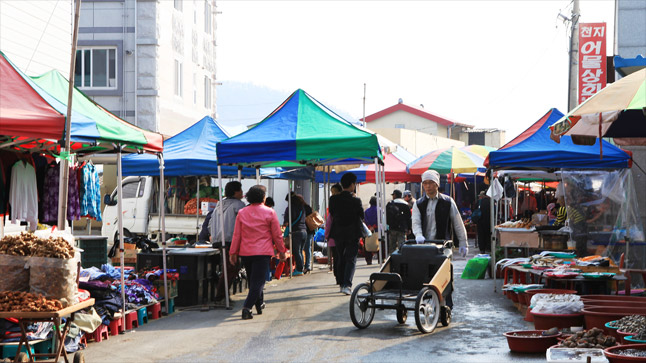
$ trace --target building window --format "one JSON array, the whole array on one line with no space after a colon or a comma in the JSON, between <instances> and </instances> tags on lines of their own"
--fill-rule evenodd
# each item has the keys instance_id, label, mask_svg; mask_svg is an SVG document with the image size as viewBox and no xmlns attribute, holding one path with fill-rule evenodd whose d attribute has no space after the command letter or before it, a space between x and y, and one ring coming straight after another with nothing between
<instances>
[{"instance_id":1,"label":"building window","mask_svg":"<svg viewBox=\"0 0 646 363\"><path fill-rule=\"evenodd\" d=\"M174 94L177 96L182 97L183 95L182 87L183 83L183 67L182 62L178 61L180 60L175 60L174 75L175 75L174 80Z\"/></svg>"},{"instance_id":2,"label":"building window","mask_svg":"<svg viewBox=\"0 0 646 363\"><path fill-rule=\"evenodd\" d=\"M206 75L204 78L204 107L208 109L211 109L211 99L212 95L211 88L212 87L210 78Z\"/></svg>"},{"instance_id":3,"label":"building window","mask_svg":"<svg viewBox=\"0 0 646 363\"><path fill-rule=\"evenodd\" d=\"M211 5L209 0L206 0L205 3L204 9L205 13L204 30L207 34L211 34L212 22L212 16Z\"/></svg>"},{"instance_id":4,"label":"building window","mask_svg":"<svg viewBox=\"0 0 646 363\"><path fill-rule=\"evenodd\" d=\"M195 106L197 103L197 74L195 73L193 73L193 102Z\"/></svg>"},{"instance_id":5,"label":"building window","mask_svg":"<svg viewBox=\"0 0 646 363\"><path fill-rule=\"evenodd\" d=\"M402 129L406 128L405 127L405 124L395 124L395 128Z\"/></svg>"},{"instance_id":6,"label":"building window","mask_svg":"<svg viewBox=\"0 0 646 363\"><path fill-rule=\"evenodd\" d=\"M183 9L183 0L174 0L174 8L179 11L182 11Z\"/></svg>"},{"instance_id":7,"label":"building window","mask_svg":"<svg viewBox=\"0 0 646 363\"><path fill-rule=\"evenodd\" d=\"M91 48L82 48L76 51L75 76L75 85L80 88L117 89L116 69L117 65L116 58L116 47L93 47Z\"/></svg>"}]
</instances>

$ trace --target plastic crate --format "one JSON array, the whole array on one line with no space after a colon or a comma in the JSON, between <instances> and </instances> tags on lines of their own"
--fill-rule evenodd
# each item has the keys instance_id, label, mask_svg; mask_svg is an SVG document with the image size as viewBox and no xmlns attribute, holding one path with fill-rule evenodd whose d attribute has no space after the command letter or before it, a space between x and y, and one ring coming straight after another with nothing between
<instances>
[{"instance_id":1,"label":"plastic crate","mask_svg":"<svg viewBox=\"0 0 646 363\"><path fill-rule=\"evenodd\" d=\"M84 250L81 254L81 264L83 268L88 268L94 266L99 267L108 262L107 237L99 236L75 236L77 245Z\"/></svg>"}]
</instances>

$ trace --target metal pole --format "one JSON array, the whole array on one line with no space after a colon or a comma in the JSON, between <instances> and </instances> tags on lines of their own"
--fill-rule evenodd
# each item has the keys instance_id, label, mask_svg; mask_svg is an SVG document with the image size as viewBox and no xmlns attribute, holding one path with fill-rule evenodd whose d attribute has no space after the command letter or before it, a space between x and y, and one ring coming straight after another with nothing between
<instances>
[{"instance_id":1,"label":"metal pole","mask_svg":"<svg viewBox=\"0 0 646 363\"><path fill-rule=\"evenodd\" d=\"M324 177L324 198L325 214L326 222L329 213L330 183L330 167L327 165ZM331 247L328 240L326 243L328 251L328 260L329 270L332 271L333 267L332 260L333 256L331 254ZM325 227L330 228L330 225Z\"/></svg>"},{"instance_id":2,"label":"metal pole","mask_svg":"<svg viewBox=\"0 0 646 363\"><path fill-rule=\"evenodd\" d=\"M200 209L200 199L199 195L200 189L200 180L199 176L196 176L197 189L196 194L196 232L197 230L196 237L196 244L199 237L200 229L199 221Z\"/></svg>"},{"instance_id":3,"label":"metal pole","mask_svg":"<svg viewBox=\"0 0 646 363\"><path fill-rule=\"evenodd\" d=\"M365 118L365 114L366 96L366 83L364 83L364 88L363 105L363 127L365 128L367 127L367 123Z\"/></svg>"},{"instance_id":4,"label":"metal pole","mask_svg":"<svg viewBox=\"0 0 646 363\"><path fill-rule=\"evenodd\" d=\"M568 95L568 112L577 106L578 102L577 96L578 80L577 82L578 74L578 49L579 45L578 32L578 22L580 14L579 4L579 0L573 0L572 14L570 19L571 23L571 36L570 41L569 64Z\"/></svg>"},{"instance_id":5,"label":"metal pole","mask_svg":"<svg viewBox=\"0 0 646 363\"><path fill-rule=\"evenodd\" d=\"M292 205L291 201L292 201L291 195L292 189L292 180L288 180L288 186L289 184L288 193L288 224L287 228L289 228L290 243L289 244L290 253L289 264L290 278L292 278L293 272L293 258L294 254L293 245L293 240L292 215ZM300 251L297 252L300 253Z\"/></svg>"},{"instance_id":6,"label":"metal pole","mask_svg":"<svg viewBox=\"0 0 646 363\"><path fill-rule=\"evenodd\" d=\"M491 170L490 175L490 189L492 192L490 198L490 212L491 234L491 249L492 267L492 271L491 275L494 283L494 291L495 293L497 288L496 283L496 240L495 227L494 229L495 224L494 203L495 203L494 192L493 186L494 174L493 170Z\"/></svg>"},{"instance_id":7,"label":"metal pole","mask_svg":"<svg viewBox=\"0 0 646 363\"><path fill-rule=\"evenodd\" d=\"M226 309L230 309L229 292L228 280L227 271L227 265L225 249L224 219L223 211L223 207L221 204L224 198L222 184L221 167L222 166L218 165L218 174L219 192L220 198L218 204L218 212L220 220L220 227L221 245L220 250L222 258L222 265L224 277L225 289L225 305ZM215 242L215 235L214 240Z\"/></svg>"},{"instance_id":8,"label":"metal pole","mask_svg":"<svg viewBox=\"0 0 646 363\"><path fill-rule=\"evenodd\" d=\"M242 180L242 167L240 164L237 169L238 181L239 182L243 181Z\"/></svg>"},{"instance_id":9,"label":"metal pole","mask_svg":"<svg viewBox=\"0 0 646 363\"><path fill-rule=\"evenodd\" d=\"M256 167L256 183L259 184L261 183L259 167Z\"/></svg>"},{"instance_id":10,"label":"metal pole","mask_svg":"<svg viewBox=\"0 0 646 363\"><path fill-rule=\"evenodd\" d=\"M163 269L164 291L164 297L166 314L169 315L169 305L168 301L169 297L168 288L166 252L167 248L165 234L165 191L164 168L164 164L163 153L158 154L160 176L159 197L159 209L158 211L160 218L161 235L160 237L162 244Z\"/></svg>"},{"instance_id":11,"label":"metal pole","mask_svg":"<svg viewBox=\"0 0 646 363\"><path fill-rule=\"evenodd\" d=\"M381 196L380 175L379 170L378 157L375 157L374 161L375 169L375 182L376 190L377 208L378 214L377 223L378 233L380 237L379 244L380 242L380 247L378 255L379 264L381 265L383 262L382 254L384 249L381 245L383 241L387 248L387 242L384 242L384 236L382 223L381 212L383 208L381 201L380 194Z\"/></svg>"},{"instance_id":12,"label":"metal pole","mask_svg":"<svg viewBox=\"0 0 646 363\"><path fill-rule=\"evenodd\" d=\"M122 326L126 326L125 318L126 314L125 282L124 276L125 274L124 248L123 231L123 206L122 177L123 179L122 170L122 160L121 145L117 145L117 172L118 170L117 180L118 216L119 243L121 274L120 283L122 303Z\"/></svg>"},{"instance_id":13,"label":"metal pole","mask_svg":"<svg viewBox=\"0 0 646 363\"><path fill-rule=\"evenodd\" d=\"M65 224L67 212L69 173L69 162L67 153L71 151L70 145L72 112L72 105L74 85L75 65L77 45L79 22L81 0L76 0L75 7L74 23L72 44L69 77L67 109L64 133L64 144L61 150L61 155L66 156L61 160L60 167L59 189L58 212L58 228L62 231L66 229Z\"/></svg>"},{"instance_id":14,"label":"metal pole","mask_svg":"<svg viewBox=\"0 0 646 363\"><path fill-rule=\"evenodd\" d=\"M385 168L385 164L380 164L381 166L382 171L381 184L381 194L382 202L381 204L383 208L382 209L380 214L382 221L382 227L386 225L387 223L385 211L386 200L387 196L386 189ZM386 254L384 250L382 257L382 263L385 262L386 256Z\"/></svg>"}]
</instances>

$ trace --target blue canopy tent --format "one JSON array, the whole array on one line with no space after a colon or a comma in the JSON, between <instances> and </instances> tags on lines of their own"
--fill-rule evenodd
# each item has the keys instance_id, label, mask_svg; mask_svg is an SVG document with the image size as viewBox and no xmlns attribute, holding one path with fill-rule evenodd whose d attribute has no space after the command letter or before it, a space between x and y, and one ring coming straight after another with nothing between
<instances>
[{"instance_id":1,"label":"blue canopy tent","mask_svg":"<svg viewBox=\"0 0 646 363\"><path fill-rule=\"evenodd\" d=\"M539 120L517 137L499 149L491 152L485 162L485 166L494 169L508 168L551 169L569 168L574 169L608 169L629 168L632 164L632 158L629 153L605 141L601 141L604 149L603 159L599 159L599 139L591 146L574 144L570 136L562 136L560 144L554 143L550 138L550 126L564 116L557 108L552 108Z\"/></svg>"}]
</instances>

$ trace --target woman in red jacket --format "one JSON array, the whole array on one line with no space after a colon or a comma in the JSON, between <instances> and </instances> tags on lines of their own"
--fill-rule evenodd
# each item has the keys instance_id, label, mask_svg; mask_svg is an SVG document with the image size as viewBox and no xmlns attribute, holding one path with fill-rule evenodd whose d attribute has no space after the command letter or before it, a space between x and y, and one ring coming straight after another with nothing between
<instances>
[{"instance_id":1,"label":"woman in red jacket","mask_svg":"<svg viewBox=\"0 0 646 363\"><path fill-rule=\"evenodd\" d=\"M274 253L274 246L279 252L279 259L284 260L286 251L278 218L274 210L264 205L266 190L264 186L257 185L250 188L246 196L249 205L239 211L236 219L230 253L230 262L235 263L240 255L249 279L249 288L248 295L244 303L242 313L242 319L253 319L251 308L255 306L257 314L261 314L265 306L264 302L263 289L269 269L270 260Z\"/></svg>"}]
</instances>

